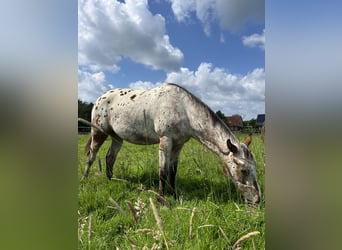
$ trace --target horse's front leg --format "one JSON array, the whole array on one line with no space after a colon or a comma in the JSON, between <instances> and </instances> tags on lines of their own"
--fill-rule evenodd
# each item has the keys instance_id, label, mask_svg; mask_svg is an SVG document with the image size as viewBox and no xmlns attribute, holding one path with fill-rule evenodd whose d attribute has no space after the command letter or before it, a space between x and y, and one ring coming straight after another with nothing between
<instances>
[{"instance_id":1,"label":"horse's front leg","mask_svg":"<svg viewBox=\"0 0 342 250\"><path fill-rule=\"evenodd\" d=\"M178 161L179 155L183 146L183 144L179 145L173 145L170 161L169 179L171 190L171 192L175 200L177 198L175 185L175 181L177 172Z\"/></svg>"},{"instance_id":2,"label":"horse's front leg","mask_svg":"<svg viewBox=\"0 0 342 250\"><path fill-rule=\"evenodd\" d=\"M117 155L121 148L123 140L117 136L112 136L112 142L110 147L107 153L106 158L106 174L108 179L111 180L111 179L113 175L113 168L116 158Z\"/></svg>"},{"instance_id":3,"label":"horse's front leg","mask_svg":"<svg viewBox=\"0 0 342 250\"><path fill-rule=\"evenodd\" d=\"M163 197L164 195L165 189L165 185L167 181L170 162L171 153L172 147L172 139L166 136L164 136L160 138L159 149L159 195Z\"/></svg>"}]
</instances>

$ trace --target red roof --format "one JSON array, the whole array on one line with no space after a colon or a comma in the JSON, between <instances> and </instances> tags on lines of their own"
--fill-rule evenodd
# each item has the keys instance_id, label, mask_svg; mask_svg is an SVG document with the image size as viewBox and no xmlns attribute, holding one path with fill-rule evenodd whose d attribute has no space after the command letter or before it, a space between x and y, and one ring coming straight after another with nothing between
<instances>
[{"instance_id":1,"label":"red roof","mask_svg":"<svg viewBox=\"0 0 342 250\"><path fill-rule=\"evenodd\" d=\"M229 127L243 127L243 121L241 116L239 115L235 115L227 117L226 116L227 123Z\"/></svg>"}]
</instances>

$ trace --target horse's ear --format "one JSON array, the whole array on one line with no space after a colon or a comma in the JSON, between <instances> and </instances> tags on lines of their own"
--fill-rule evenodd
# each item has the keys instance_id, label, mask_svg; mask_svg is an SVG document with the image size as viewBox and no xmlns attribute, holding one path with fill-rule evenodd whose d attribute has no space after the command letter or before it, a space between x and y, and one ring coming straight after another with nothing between
<instances>
[{"instance_id":1,"label":"horse's ear","mask_svg":"<svg viewBox=\"0 0 342 250\"><path fill-rule=\"evenodd\" d=\"M238 152L238 148L233 144L232 144L230 139L228 139L227 142L228 149L234 154L236 154Z\"/></svg>"},{"instance_id":2,"label":"horse's ear","mask_svg":"<svg viewBox=\"0 0 342 250\"><path fill-rule=\"evenodd\" d=\"M250 143L251 145L252 139L252 133L250 133L245 140L244 144L248 147L249 147Z\"/></svg>"}]
</instances>

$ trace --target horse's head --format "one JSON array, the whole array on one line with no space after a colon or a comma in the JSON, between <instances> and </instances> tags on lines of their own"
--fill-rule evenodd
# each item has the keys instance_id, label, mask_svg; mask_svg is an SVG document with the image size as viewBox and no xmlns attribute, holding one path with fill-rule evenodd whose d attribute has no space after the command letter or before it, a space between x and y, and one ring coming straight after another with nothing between
<instances>
[{"instance_id":1,"label":"horse's head","mask_svg":"<svg viewBox=\"0 0 342 250\"><path fill-rule=\"evenodd\" d=\"M229 138L227 141L227 145L230 152L225 156L224 163L224 169L225 173L229 175L236 184L239 190L241 191L246 202L253 204L259 204L261 197L261 193L259 185L257 181L256 170L256 163L253 156L248 147L251 142L251 136L249 136L244 143L239 143L239 145L234 145Z\"/></svg>"}]
</instances>

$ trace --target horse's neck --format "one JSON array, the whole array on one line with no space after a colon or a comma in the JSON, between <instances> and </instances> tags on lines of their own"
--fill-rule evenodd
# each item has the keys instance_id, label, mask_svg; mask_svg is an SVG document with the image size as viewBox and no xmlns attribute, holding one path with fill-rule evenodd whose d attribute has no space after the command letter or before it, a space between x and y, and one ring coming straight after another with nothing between
<instances>
[{"instance_id":1,"label":"horse's neck","mask_svg":"<svg viewBox=\"0 0 342 250\"><path fill-rule=\"evenodd\" d=\"M233 134L229 130L223 123L221 120L216 120L217 118L207 114L205 108L202 115L201 112L197 112L195 117L193 117L192 125L194 133L194 137L211 150L220 156L223 154L226 154L230 151L227 147L227 139L232 138L236 139Z\"/></svg>"}]
</instances>

